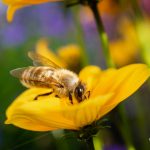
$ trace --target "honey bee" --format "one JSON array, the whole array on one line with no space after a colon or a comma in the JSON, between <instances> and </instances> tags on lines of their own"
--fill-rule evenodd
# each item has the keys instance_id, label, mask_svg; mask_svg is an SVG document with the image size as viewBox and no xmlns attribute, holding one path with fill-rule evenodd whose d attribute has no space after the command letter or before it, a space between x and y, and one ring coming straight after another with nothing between
<instances>
[{"instance_id":1,"label":"honey bee","mask_svg":"<svg viewBox=\"0 0 150 150\"><path fill-rule=\"evenodd\" d=\"M30 88L36 87L43 88L48 88L52 89L52 92L47 93L39 95L35 97L35 100L39 98L37 97L53 94L51 93L55 93L55 96L60 98L67 97L68 97L71 103L73 104L73 94L79 103L80 102L90 97L90 91L86 91L86 84L81 81L80 80L76 73L75 73L71 71L60 67L50 60L44 57L37 53L33 52L29 52L28 55L33 61L33 66L26 67L22 68L18 68L11 71L10 70L11 75L12 75L20 79L21 82L25 87Z\"/></svg>"}]
</instances>

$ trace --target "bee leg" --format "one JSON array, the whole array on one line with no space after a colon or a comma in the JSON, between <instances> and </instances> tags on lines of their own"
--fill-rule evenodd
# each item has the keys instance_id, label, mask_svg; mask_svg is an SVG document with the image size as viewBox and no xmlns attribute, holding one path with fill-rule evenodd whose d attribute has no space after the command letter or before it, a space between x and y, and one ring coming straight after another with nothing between
<instances>
[{"instance_id":1,"label":"bee leg","mask_svg":"<svg viewBox=\"0 0 150 150\"><path fill-rule=\"evenodd\" d=\"M90 91L87 91L84 96L84 99L89 99L90 95Z\"/></svg>"},{"instance_id":2,"label":"bee leg","mask_svg":"<svg viewBox=\"0 0 150 150\"><path fill-rule=\"evenodd\" d=\"M38 95L33 99L36 100L40 97L43 96L47 96L53 93L53 91L51 91L51 92Z\"/></svg>"},{"instance_id":3,"label":"bee leg","mask_svg":"<svg viewBox=\"0 0 150 150\"><path fill-rule=\"evenodd\" d=\"M71 102L72 105L73 103L73 101L71 93L69 91L69 99Z\"/></svg>"},{"instance_id":4,"label":"bee leg","mask_svg":"<svg viewBox=\"0 0 150 150\"><path fill-rule=\"evenodd\" d=\"M89 98L91 93L89 92L91 91L87 91L86 94L87 94L87 98Z\"/></svg>"}]
</instances>

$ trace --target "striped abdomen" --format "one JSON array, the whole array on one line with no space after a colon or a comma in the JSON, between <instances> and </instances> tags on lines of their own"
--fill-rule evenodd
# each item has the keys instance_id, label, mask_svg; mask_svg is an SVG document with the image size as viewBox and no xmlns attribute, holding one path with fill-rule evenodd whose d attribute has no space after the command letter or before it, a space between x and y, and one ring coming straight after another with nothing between
<instances>
[{"instance_id":1,"label":"striped abdomen","mask_svg":"<svg viewBox=\"0 0 150 150\"><path fill-rule=\"evenodd\" d=\"M49 67L28 67L30 68L26 68L21 74L21 82L24 86L29 87L39 87L48 88L52 87L50 85L51 79L53 72Z\"/></svg>"}]
</instances>

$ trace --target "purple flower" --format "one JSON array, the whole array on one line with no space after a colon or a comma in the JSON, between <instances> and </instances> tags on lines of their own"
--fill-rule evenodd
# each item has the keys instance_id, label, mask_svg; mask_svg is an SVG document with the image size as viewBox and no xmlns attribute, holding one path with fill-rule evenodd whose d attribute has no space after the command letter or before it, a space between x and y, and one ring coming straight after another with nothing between
<instances>
[{"instance_id":1,"label":"purple flower","mask_svg":"<svg viewBox=\"0 0 150 150\"><path fill-rule=\"evenodd\" d=\"M127 150L127 148L125 146L121 145L113 144L115 145L112 145L104 146L103 150Z\"/></svg>"},{"instance_id":2,"label":"purple flower","mask_svg":"<svg viewBox=\"0 0 150 150\"><path fill-rule=\"evenodd\" d=\"M6 47L10 47L19 45L23 44L26 40L30 40L32 38L38 38L50 36L58 38L63 38L65 34L66 36L69 30L70 32L71 30L71 24L72 26L71 20L71 16L66 12L65 14L64 10L63 5L58 3L47 3L45 4L27 7L22 9L18 11L17 12L15 16L14 20L10 25L6 20L4 15L5 14L1 12L7 9L6 8L2 6L0 6L4 9L0 10L0 16L2 19L0 31L0 37L1 39L0 44L5 46Z\"/></svg>"}]
</instances>

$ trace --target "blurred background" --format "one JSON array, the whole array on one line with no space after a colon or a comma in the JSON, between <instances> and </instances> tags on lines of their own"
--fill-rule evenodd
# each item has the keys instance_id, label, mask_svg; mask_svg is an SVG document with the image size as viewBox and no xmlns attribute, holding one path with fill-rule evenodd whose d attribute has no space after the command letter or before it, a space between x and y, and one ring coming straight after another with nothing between
<instances>
[{"instance_id":1,"label":"blurred background","mask_svg":"<svg viewBox=\"0 0 150 150\"><path fill-rule=\"evenodd\" d=\"M103 69L107 68L101 46L95 22L91 10L85 6L77 5L66 9L62 2L48 3L28 7L18 10L12 23L8 23L6 20L6 13L7 7L0 2L0 83L1 87L0 94L0 150L27 150L45 150L54 149L52 150L86 149L85 144L79 141L66 131L38 132L27 131L11 125L5 125L4 122L6 118L5 113L6 109L12 102L25 88L20 84L18 80L12 77L8 72L12 69L31 65L32 63L27 56L27 52L33 50L39 51L42 49L44 53L51 56L66 67L78 73L83 66L90 64L99 66ZM117 68L124 66L128 64L141 62L150 66L150 0L103 0L99 2L99 9L105 30L106 30L108 36L110 53ZM146 82L136 93L114 110L107 115L109 128L105 128L97 135L98 139L97 143L105 150L124 150L128 149L133 150L150 150L150 119L149 115L150 111L150 82Z\"/></svg>"}]
</instances>

